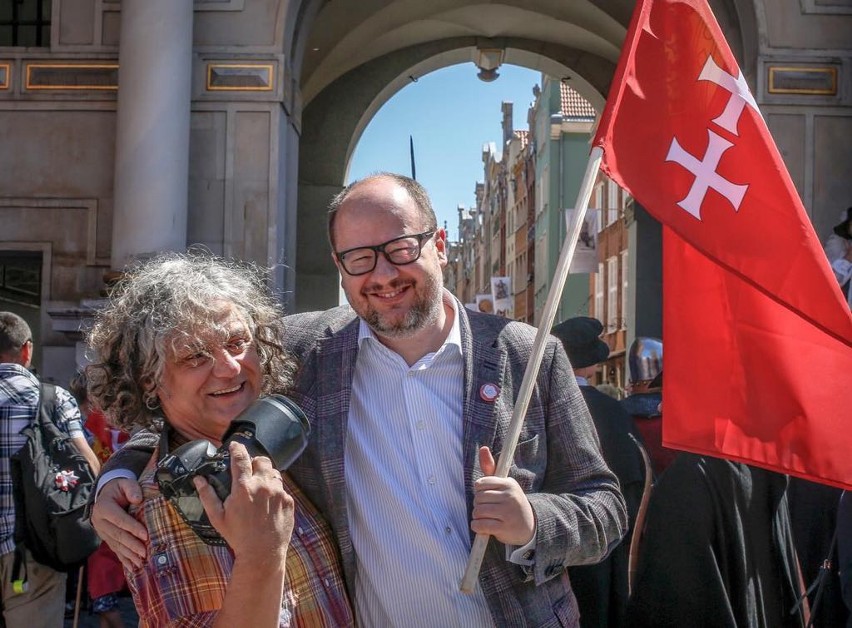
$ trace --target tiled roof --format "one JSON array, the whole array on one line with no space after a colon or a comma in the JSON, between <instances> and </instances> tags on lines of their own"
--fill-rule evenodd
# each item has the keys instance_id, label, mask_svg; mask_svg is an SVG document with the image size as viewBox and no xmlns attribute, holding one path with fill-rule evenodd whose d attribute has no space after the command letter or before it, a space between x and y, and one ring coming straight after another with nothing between
<instances>
[{"instance_id":1,"label":"tiled roof","mask_svg":"<svg viewBox=\"0 0 852 628\"><path fill-rule=\"evenodd\" d=\"M515 130L513 132L514 136L518 138L521 144L521 148L523 148L528 144L529 140L529 131L525 130Z\"/></svg>"},{"instance_id":2,"label":"tiled roof","mask_svg":"<svg viewBox=\"0 0 852 628\"><path fill-rule=\"evenodd\" d=\"M564 82L560 82L561 100L561 112L564 117L570 119L594 119L596 113L592 105Z\"/></svg>"}]
</instances>

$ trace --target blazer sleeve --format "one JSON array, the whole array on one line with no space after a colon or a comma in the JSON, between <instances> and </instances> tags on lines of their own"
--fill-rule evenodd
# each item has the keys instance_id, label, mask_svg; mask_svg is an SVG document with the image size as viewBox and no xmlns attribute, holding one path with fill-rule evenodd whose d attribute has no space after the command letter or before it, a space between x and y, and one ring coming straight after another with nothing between
<instances>
[{"instance_id":1,"label":"blazer sleeve","mask_svg":"<svg viewBox=\"0 0 852 628\"><path fill-rule=\"evenodd\" d=\"M564 351L555 341L548 346L539 376L539 385L545 418L547 464L540 490L527 494L536 516L536 550L533 575L537 585L561 574L567 566L599 563L620 542L627 529L626 507L616 477L604 462L595 428Z\"/></svg>"}]
</instances>

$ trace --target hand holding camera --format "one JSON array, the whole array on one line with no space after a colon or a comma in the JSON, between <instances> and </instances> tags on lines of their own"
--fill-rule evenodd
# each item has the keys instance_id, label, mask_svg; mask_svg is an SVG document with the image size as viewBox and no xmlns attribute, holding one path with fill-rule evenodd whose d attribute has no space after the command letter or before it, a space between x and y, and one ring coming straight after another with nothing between
<instances>
[{"instance_id":1,"label":"hand holding camera","mask_svg":"<svg viewBox=\"0 0 852 628\"><path fill-rule=\"evenodd\" d=\"M281 566L285 563L287 549L294 524L294 502L283 486L281 472L275 469L270 459L264 456L250 457L244 445L233 440L229 443L228 454L232 479L230 495L224 500L220 499L216 489L201 474L194 477L193 484L210 523L219 533L234 553L235 558L244 559L257 568L265 564Z\"/></svg>"},{"instance_id":2,"label":"hand holding camera","mask_svg":"<svg viewBox=\"0 0 852 628\"><path fill-rule=\"evenodd\" d=\"M307 444L310 428L306 417L299 407L285 397L278 394L260 398L235 418L223 438L222 446L218 449L209 441L201 439L184 444L162 458L158 465L156 476L161 492L176 508L188 525L208 544L221 545L228 544L206 513L193 479L201 476L217 496L221 507L231 494L232 480L238 480L232 474L231 442L244 446L251 468L241 470L240 478L250 472L260 472L267 463L280 482L280 471L286 470L302 452ZM208 505L216 504L209 495ZM271 462L263 462L265 457Z\"/></svg>"}]
</instances>

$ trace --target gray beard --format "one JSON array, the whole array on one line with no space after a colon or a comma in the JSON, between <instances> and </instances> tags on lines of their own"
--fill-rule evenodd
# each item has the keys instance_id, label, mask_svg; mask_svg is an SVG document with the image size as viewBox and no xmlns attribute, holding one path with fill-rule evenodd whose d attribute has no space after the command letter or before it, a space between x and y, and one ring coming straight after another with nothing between
<instances>
[{"instance_id":1,"label":"gray beard","mask_svg":"<svg viewBox=\"0 0 852 628\"><path fill-rule=\"evenodd\" d=\"M443 306L440 285L433 277L429 276L424 281L425 294L418 296L413 305L406 315L401 321L390 324L384 321L382 315L372 308L362 317L374 333L391 339L405 339L413 336L418 332L439 320L440 313Z\"/></svg>"}]
</instances>

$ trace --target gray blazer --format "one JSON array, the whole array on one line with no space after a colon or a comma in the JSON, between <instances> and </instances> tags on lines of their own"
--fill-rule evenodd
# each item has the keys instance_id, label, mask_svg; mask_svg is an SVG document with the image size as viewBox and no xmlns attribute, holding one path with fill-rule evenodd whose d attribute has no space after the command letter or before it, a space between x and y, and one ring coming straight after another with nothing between
<instances>
[{"instance_id":1,"label":"gray blazer","mask_svg":"<svg viewBox=\"0 0 852 628\"><path fill-rule=\"evenodd\" d=\"M537 520L535 566L526 569L506 561L504 546L492 538L486 552L479 580L497 626L578 626L578 608L565 571L566 566L594 563L602 559L620 540L626 528L626 508L615 477L602 460L595 430L561 343L549 339L510 473L527 493ZM354 592L356 561L347 521L344 452L351 390L358 349L358 319L348 305L321 312L287 316L284 345L303 362L293 398L303 409L313 425L310 447L288 471L331 524L337 538L349 591ZM471 517L474 481L482 476L478 461L478 448L487 444L496 454L501 450L535 336L535 329L525 324L469 311L459 304L464 370L464 469L459 469L466 487L468 513ZM488 402L478 393L483 383L496 383L501 390L496 400Z\"/></svg>"}]
</instances>

